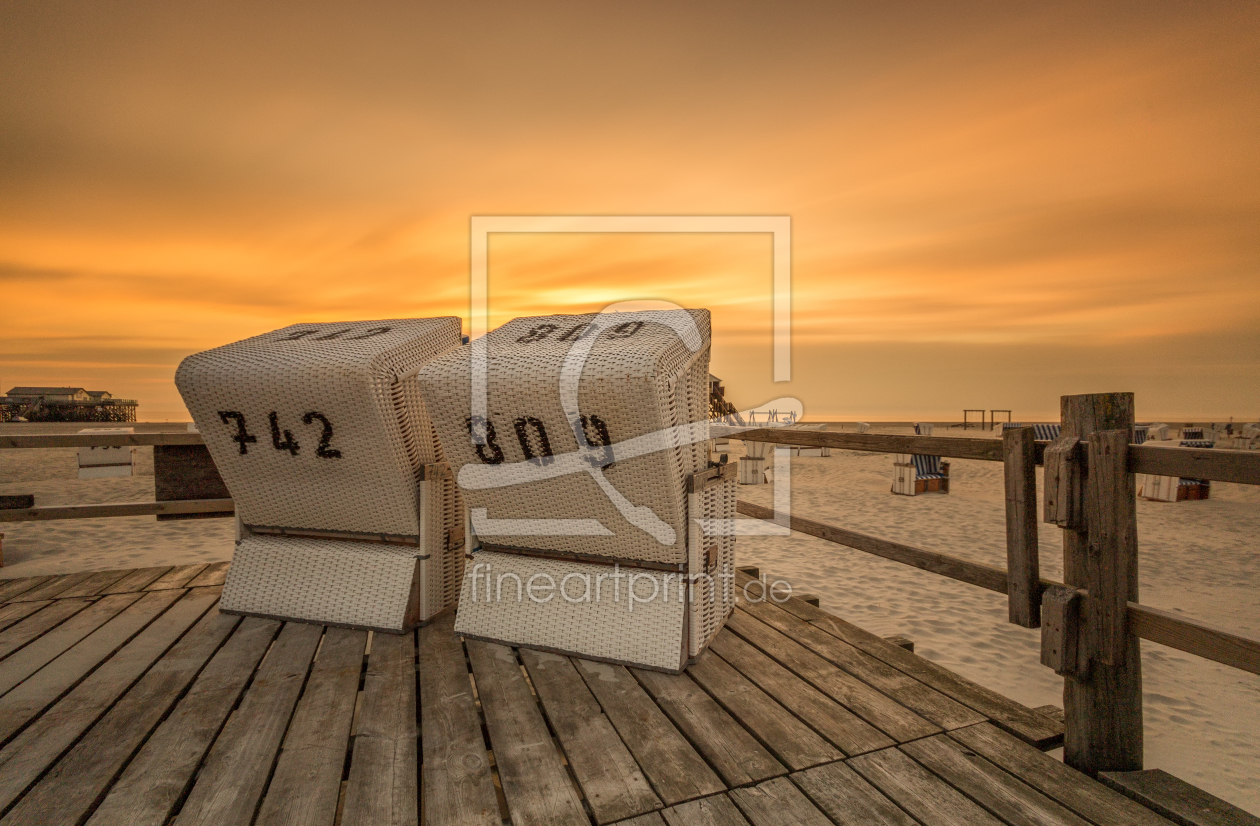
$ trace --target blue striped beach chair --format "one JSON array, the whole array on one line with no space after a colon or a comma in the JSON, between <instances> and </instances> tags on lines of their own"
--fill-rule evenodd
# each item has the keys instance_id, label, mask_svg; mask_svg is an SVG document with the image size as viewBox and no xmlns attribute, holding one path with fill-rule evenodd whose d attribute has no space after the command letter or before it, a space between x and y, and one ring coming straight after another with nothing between
<instances>
[{"instance_id":1,"label":"blue striped beach chair","mask_svg":"<svg viewBox=\"0 0 1260 826\"><path fill-rule=\"evenodd\" d=\"M1035 439L1042 441L1052 441L1058 438L1061 434L1061 424L1057 423L1052 423L1048 424L1033 424Z\"/></svg>"},{"instance_id":2,"label":"blue striped beach chair","mask_svg":"<svg viewBox=\"0 0 1260 826\"><path fill-rule=\"evenodd\" d=\"M949 493L949 464L939 456L912 454L898 454L894 466L894 476L891 492L903 495L917 495L921 493L932 492Z\"/></svg>"},{"instance_id":3,"label":"blue striped beach chair","mask_svg":"<svg viewBox=\"0 0 1260 826\"><path fill-rule=\"evenodd\" d=\"M1137 425L1134 429L1134 436L1133 443L1139 445L1143 444L1147 439L1149 430L1149 426L1141 425Z\"/></svg>"},{"instance_id":4,"label":"blue striped beach chair","mask_svg":"<svg viewBox=\"0 0 1260 826\"><path fill-rule=\"evenodd\" d=\"M1205 439L1184 439L1178 444L1182 447L1199 448L1213 448L1215 443L1211 440Z\"/></svg>"},{"instance_id":5,"label":"blue striped beach chair","mask_svg":"<svg viewBox=\"0 0 1260 826\"><path fill-rule=\"evenodd\" d=\"M1003 432L1010 429L1017 429L1023 427L1022 423L1010 422L1001 423Z\"/></svg>"},{"instance_id":6,"label":"blue striped beach chair","mask_svg":"<svg viewBox=\"0 0 1260 826\"><path fill-rule=\"evenodd\" d=\"M1181 430L1181 439L1186 440L1204 440L1204 428L1200 427L1188 427Z\"/></svg>"}]
</instances>

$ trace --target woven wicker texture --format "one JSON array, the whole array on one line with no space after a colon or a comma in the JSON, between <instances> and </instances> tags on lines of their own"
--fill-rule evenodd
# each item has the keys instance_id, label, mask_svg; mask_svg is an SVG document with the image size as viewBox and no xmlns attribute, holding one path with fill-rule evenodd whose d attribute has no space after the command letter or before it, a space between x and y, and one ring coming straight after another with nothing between
<instances>
[{"instance_id":1,"label":"woven wicker texture","mask_svg":"<svg viewBox=\"0 0 1260 826\"><path fill-rule=\"evenodd\" d=\"M615 463L600 470L610 487L633 507L649 509L656 534L627 519L585 465L575 471L538 479L538 472L580 449L573 427L579 427L592 447L620 443L690 423L707 421L710 324L707 310L677 310L672 318L694 323L689 345L657 312L519 318L488 334L486 376L490 442L475 446L470 438L472 345L461 347L429 362L419 373L419 387L433 418L446 456L458 478L468 508L486 508L489 519L596 519L610 532L603 536L499 534L482 538L498 545L680 565L686 563L686 478L707 466L706 442L679 438L643 455L615 457ZM571 349L590 347L575 390L581 424L571 424L561 401L561 376ZM471 486L465 468L483 474L482 482Z\"/></svg>"},{"instance_id":2,"label":"woven wicker texture","mask_svg":"<svg viewBox=\"0 0 1260 826\"><path fill-rule=\"evenodd\" d=\"M619 599L615 598L612 566L545 559L484 551L476 553L466 572L454 631L470 636L678 672L683 665L686 604L678 602L680 575L640 569L621 569ZM591 602L569 601L558 592L561 587L575 600L585 593L585 577L591 578ZM594 600L595 578L602 576L600 600ZM632 576L637 600L631 609L629 596ZM669 601L660 597L666 586L665 577L669 577ZM533 577L536 599L531 599L527 588ZM555 584L547 599L547 582ZM522 583L519 602L517 582ZM473 595L474 582L479 593ZM490 599L486 597L489 581Z\"/></svg>"},{"instance_id":3,"label":"woven wicker texture","mask_svg":"<svg viewBox=\"0 0 1260 826\"><path fill-rule=\"evenodd\" d=\"M460 323L455 317L292 326L187 357L176 372L176 383L235 502L244 524L413 536L419 535L417 475L422 465L441 460L434 433L413 381L405 378L430 359L460 343Z\"/></svg>"},{"instance_id":4,"label":"woven wicker texture","mask_svg":"<svg viewBox=\"0 0 1260 826\"><path fill-rule=\"evenodd\" d=\"M237 546L219 605L224 611L396 632L406 631L409 606L419 563L420 591L424 593L430 560L418 559L419 549L361 542L254 535L245 537Z\"/></svg>"}]
</instances>

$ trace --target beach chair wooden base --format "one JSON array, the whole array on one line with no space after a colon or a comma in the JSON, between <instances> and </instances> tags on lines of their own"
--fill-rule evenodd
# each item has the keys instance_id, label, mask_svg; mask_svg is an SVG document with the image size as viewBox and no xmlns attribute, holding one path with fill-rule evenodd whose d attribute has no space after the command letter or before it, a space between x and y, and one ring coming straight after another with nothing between
<instances>
[{"instance_id":1,"label":"beach chair wooden base","mask_svg":"<svg viewBox=\"0 0 1260 826\"><path fill-rule=\"evenodd\" d=\"M1206 500L1210 498L1210 481L1148 474L1138 474L1136 481L1138 496L1149 501L1172 502Z\"/></svg>"},{"instance_id":2,"label":"beach chair wooden base","mask_svg":"<svg viewBox=\"0 0 1260 826\"><path fill-rule=\"evenodd\" d=\"M419 548L354 541L251 535L238 542L219 606L224 613L254 616L401 634L438 616L450 601L432 598L445 590L445 583L432 580L429 558L421 558Z\"/></svg>"}]
</instances>

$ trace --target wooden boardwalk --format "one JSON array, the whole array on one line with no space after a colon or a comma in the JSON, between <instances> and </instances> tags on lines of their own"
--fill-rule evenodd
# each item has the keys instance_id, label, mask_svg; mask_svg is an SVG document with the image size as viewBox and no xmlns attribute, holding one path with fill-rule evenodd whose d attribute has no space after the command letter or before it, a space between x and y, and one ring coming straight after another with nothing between
<instances>
[{"instance_id":1,"label":"wooden boardwalk","mask_svg":"<svg viewBox=\"0 0 1260 826\"><path fill-rule=\"evenodd\" d=\"M1042 753L1061 736L1061 725L806 603L742 603L710 649L685 675L673 676L459 639L449 617L402 637L220 614L215 608L225 565L119 571L0 581L0 824L77 824L100 826L339 824L440 824L578 824L626 822L641 826L725 824L967 824L1168 824L1154 812Z\"/></svg>"}]
</instances>

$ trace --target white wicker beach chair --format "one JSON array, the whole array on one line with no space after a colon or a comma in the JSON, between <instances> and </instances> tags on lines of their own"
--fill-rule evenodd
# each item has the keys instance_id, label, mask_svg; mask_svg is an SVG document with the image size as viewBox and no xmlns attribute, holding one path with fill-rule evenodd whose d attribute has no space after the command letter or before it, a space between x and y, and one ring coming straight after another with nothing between
<instances>
[{"instance_id":1,"label":"white wicker beach chair","mask_svg":"<svg viewBox=\"0 0 1260 826\"><path fill-rule=\"evenodd\" d=\"M896 494L913 496L922 493L932 492L949 493L949 462L943 461L941 457L915 454L895 454L892 490Z\"/></svg>"},{"instance_id":2,"label":"white wicker beach chair","mask_svg":"<svg viewBox=\"0 0 1260 826\"><path fill-rule=\"evenodd\" d=\"M242 529L220 603L223 611L401 633L453 605L463 570L463 509L419 393L414 374L426 361L460 343L460 320L449 317L297 325L190 356L178 368L175 381L233 498Z\"/></svg>"},{"instance_id":3,"label":"white wicker beach chair","mask_svg":"<svg viewBox=\"0 0 1260 826\"><path fill-rule=\"evenodd\" d=\"M677 672L706 646L733 607L733 538L720 522L734 519L735 465L710 467L707 452L709 321L708 311L669 311L520 318L426 365L419 373L420 387L470 511L472 554L464 581L455 630L468 636ZM488 405L483 444L473 443L472 381L473 355L480 344L489 353L484 368ZM530 583L556 586L549 599L531 598Z\"/></svg>"},{"instance_id":4,"label":"white wicker beach chair","mask_svg":"<svg viewBox=\"0 0 1260 826\"><path fill-rule=\"evenodd\" d=\"M90 446L78 448L78 479L88 479L133 476L134 472L136 448L117 446ZM79 430L78 434L134 434L134 427L121 428L92 428Z\"/></svg>"}]
</instances>

